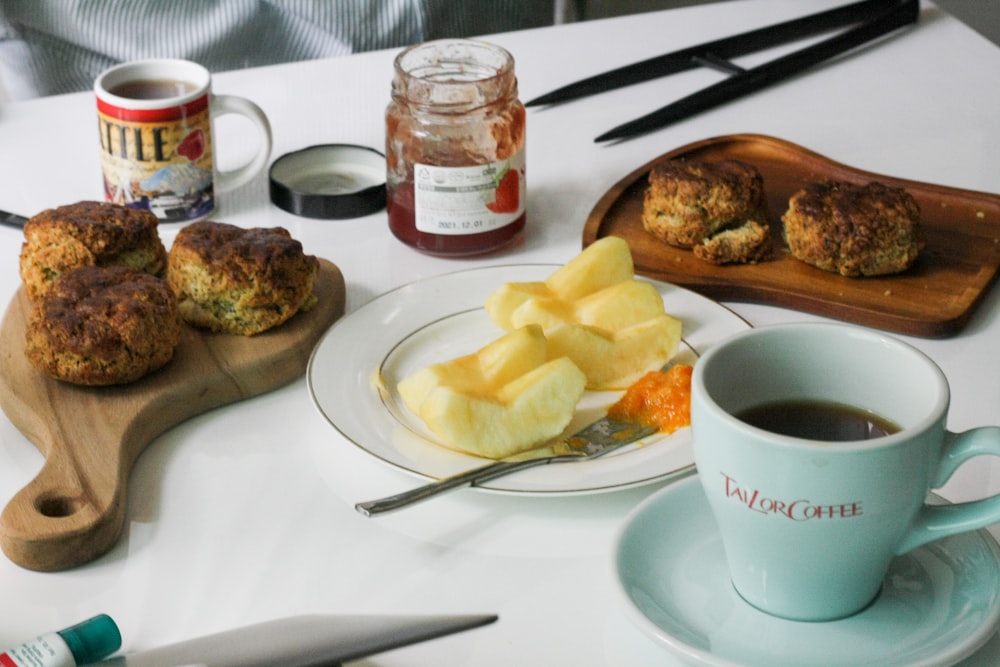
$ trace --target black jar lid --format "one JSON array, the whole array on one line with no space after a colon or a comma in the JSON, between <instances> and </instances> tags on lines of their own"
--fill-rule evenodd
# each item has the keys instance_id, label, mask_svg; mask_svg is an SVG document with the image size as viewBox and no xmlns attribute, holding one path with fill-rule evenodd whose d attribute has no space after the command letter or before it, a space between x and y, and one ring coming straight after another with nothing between
<instances>
[{"instance_id":1,"label":"black jar lid","mask_svg":"<svg viewBox=\"0 0 1000 667\"><path fill-rule=\"evenodd\" d=\"M324 219L341 219L361 217L382 209L386 200L386 187L385 182L386 166L384 154L368 147L345 144L327 144L313 146L283 155L273 162L269 171L270 193L271 201L280 208L300 216Z\"/></svg>"}]
</instances>

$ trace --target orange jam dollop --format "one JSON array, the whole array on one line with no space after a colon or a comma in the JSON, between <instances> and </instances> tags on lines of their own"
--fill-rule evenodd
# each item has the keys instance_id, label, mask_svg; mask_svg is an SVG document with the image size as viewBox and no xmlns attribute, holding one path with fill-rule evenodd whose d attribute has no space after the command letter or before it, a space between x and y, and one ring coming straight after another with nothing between
<instances>
[{"instance_id":1,"label":"orange jam dollop","mask_svg":"<svg viewBox=\"0 0 1000 667\"><path fill-rule=\"evenodd\" d=\"M628 388L623 396L609 409L608 416L619 421L638 422L644 425L658 428L662 432L671 433L676 430L690 425L690 406L692 367L688 365L676 365L665 371L650 371Z\"/></svg>"}]
</instances>

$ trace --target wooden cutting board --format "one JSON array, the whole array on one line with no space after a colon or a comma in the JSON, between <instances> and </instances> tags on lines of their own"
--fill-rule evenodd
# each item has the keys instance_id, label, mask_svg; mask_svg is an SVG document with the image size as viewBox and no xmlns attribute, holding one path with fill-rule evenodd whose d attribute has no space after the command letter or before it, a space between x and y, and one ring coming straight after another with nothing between
<instances>
[{"instance_id":1,"label":"wooden cutting board","mask_svg":"<svg viewBox=\"0 0 1000 667\"><path fill-rule=\"evenodd\" d=\"M133 384L109 387L83 387L56 381L32 367L24 355L24 334L30 303L23 288L16 293L0 325L0 405L14 425L42 452L46 461L37 476L12 498L0 516L0 548L14 562L31 570L54 571L76 567L100 556L115 544L125 523L128 476L138 456L158 435L197 414L276 389L302 375L318 338L345 312L345 286L341 272L333 263L322 260L315 291L320 300L312 310L298 314L281 326L253 337L209 333L186 327L180 344L168 365Z\"/></svg>"},{"instance_id":2,"label":"wooden cutting board","mask_svg":"<svg viewBox=\"0 0 1000 667\"><path fill-rule=\"evenodd\" d=\"M995 280L1000 266L1000 195L958 189L880 175L840 164L795 144L769 136L742 134L707 139L672 150L629 173L601 198L585 222L583 247L607 235L621 236L630 243L637 273L687 287L715 299L758 302L796 309L900 333L925 337L946 337L960 331ZM863 184L874 180L908 190L920 205L927 244L916 264L904 273L884 277L850 278L817 269L793 258L781 244L781 219L791 195L809 182L830 179ZM679 158L706 160L737 159L756 166L762 173L776 253L771 260L751 265L716 266L696 258L690 251L660 243L643 229L641 215L648 174L657 161Z\"/></svg>"}]
</instances>

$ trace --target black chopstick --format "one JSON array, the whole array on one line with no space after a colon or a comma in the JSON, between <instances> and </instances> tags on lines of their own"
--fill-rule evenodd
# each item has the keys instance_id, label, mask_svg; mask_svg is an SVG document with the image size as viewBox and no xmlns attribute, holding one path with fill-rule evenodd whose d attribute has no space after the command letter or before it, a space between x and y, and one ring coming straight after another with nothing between
<instances>
[{"instance_id":1,"label":"black chopstick","mask_svg":"<svg viewBox=\"0 0 1000 667\"><path fill-rule=\"evenodd\" d=\"M919 0L906 0L893 9L868 22L843 33L760 66L735 74L724 80L639 118L621 125L597 137L595 142L625 139L656 130L754 91L764 88L897 29L916 22L919 15Z\"/></svg>"},{"instance_id":2,"label":"black chopstick","mask_svg":"<svg viewBox=\"0 0 1000 667\"><path fill-rule=\"evenodd\" d=\"M567 85L524 103L528 106L560 103L699 67L709 67L731 75L728 79L613 129L595 138L596 142L625 139L654 130L771 85L894 30L916 22L920 12L919 0L862 0L857 2L686 48L602 73ZM860 24L841 34L763 65L747 70L732 62L733 57L772 47L818 33L855 24Z\"/></svg>"},{"instance_id":3,"label":"black chopstick","mask_svg":"<svg viewBox=\"0 0 1000 667\"><path fill-rule=\"evenodd\" d=\"M707 63L722 63L732 58L772 47L836 28L866 20L899 4L899 0L863 0L861 1L689 47L641 61L580 80L528 101L524 106L537 106L564 102L703 66Z\"/></svg>"}]
</instances>

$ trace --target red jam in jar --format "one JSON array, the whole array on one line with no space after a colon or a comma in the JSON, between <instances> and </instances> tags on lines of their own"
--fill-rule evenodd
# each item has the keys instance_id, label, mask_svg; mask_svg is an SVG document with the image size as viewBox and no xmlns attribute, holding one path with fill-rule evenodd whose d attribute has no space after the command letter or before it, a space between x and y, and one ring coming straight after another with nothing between
<instances>
[{"instance_id":1,"label":"red jam in jar","mask_svg":"<svg viewBox=\"0 0 1000 667\"><path fill-rule=\"evenodd\" d=\"M395 60L392 99L386 111L387 206L390 231L403 242L423 252L443 256L465 256L490 252L512 242L525 227L525 108L518 99L513 57L504 49L484 42L448 39L419 44L400 53Z\"/></svg>"}]
</instances>

